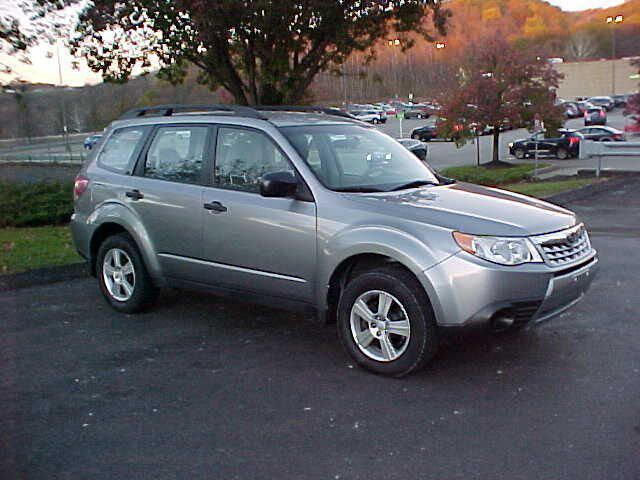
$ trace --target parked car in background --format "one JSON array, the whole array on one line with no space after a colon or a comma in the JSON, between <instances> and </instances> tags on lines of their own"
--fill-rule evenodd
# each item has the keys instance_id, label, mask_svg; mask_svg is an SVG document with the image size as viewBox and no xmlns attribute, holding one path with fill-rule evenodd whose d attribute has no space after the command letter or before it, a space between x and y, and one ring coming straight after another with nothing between
<instances>
[{"instance_id":1,"label":"parked car in background","mask_svg":"<svg viewBox=\"0 0 640 480\"><path fill-rule=\"evenodd\" d=\"M547 138L544 133L535 134L528 138L509 143L509 153L519 159L529 158L535 156L536 150L540 156L553 156L559 159L565 159L579 156L579 147L580 143L584 138L579 132L572 130L559 130L559 137L553 137Z\"/></svg>"},{"instance_id":2,"label":"parked car in background","mask_svg":"<svg viewBox=\"0 0 640 480\"><path fill-rule=\"evenodd\" d=\"M413 119L411 118L420 119L428 119L431 115L431 111L429 107L425 104L405 104L403 108L404 108L404 117L407 119Z\"/></svg>"},{"instance_id":3,"label":"parked car in background","mask_svg":"<svg viewBox=\"0 0 640 480\"><path fill-rule=\"evenodd\" d=\"M626 118L631 122L624 126L625 137L628 139L633 139L633 141L640 141L640 115L631 115Z\"/></svg>"},{"instance_id":4,"label":"parked car in background","mask_svg":"<svg viewBox=\"0 0 640 480\"><path fill-rule=\"evenodd\" d=\"M103 135L99 134L95 134L97 135L92 135L86 138L85 139L83 143L83 147L88 150L92 150L96 143L102 139Z\"/></svg>"},{"instance_id":5,"label":"parked car in background","mask_svg":"<svg viewBox=\"0 0 640 480\"><path fill-rule=\"evenodd\" d=\"M568 118L577 118L583 115L584 113L579 107L578 102L572 102L569 101L562 104L565 110L564 115Z\"/></svg>"},{"instance_id":6,"label":"parked car in background","mask_svg":"<svg viewBox=\"0 0 640 480\"><path fill-rule=\"evenodd\" d=\"M584 114L584 126L595 125L606 125L607 121L607 115L605 107L592 106L587 109Z\"/></svg>"},{"instance_id":7,"label":"parked car in background","mask_svg":"<svg viewBox=\"0 0 640 480\"><path fill-rule=\"evenodd\" d=\"M614 105L615 107L624 108L627 104L628 99L632 95L628 94L619 94L617 95L613 95L612 98L614 101Z\"/></svg>"},{"instance_id":8,"label":"parked car in background","mask_svg":"<svg viewBox=\"0 0 640 480\"><path fill-rule=\"evenodd\" d=\"M419 140L424 142L428 142L434 139L438 138L438 127L437 123L432 123L413 129L410 135L412 139Z\"/></svg>"},{"instance_id":9,"label":"parked car in background","mask_svg":"<svg viewBox=\"0 0 640 480\"><path fill-rule=\"evenodd\" d=\"M188 107L175 105L136 109L111 124L98 148L88 157L75 180L71 230L76 250L86 259L108 306L127 315L150 307L163 287L196 289L231 295L238 299L317 314L318 318L337 324L337 337L354 362L375 373L399 377L424 367L436 355L442 329L484 326L495 331L513 330L557 316L579 301L586 293L599 267L587 230L574 213L559 206L506 191L443 179L388 135L333 110L289 107L289 112L229 105ZM292 353L305 346L283 335L280 362L296 362ZM308 324L310 336L319 327Z\"/></svg>"},{"instance_id":10,"label":"parked car in background","mask_svg":"<svg viewBox=\"0 0 640 480\"><path fill-rule=\"evenodd\" d=\"M613 98L608 96L598 96L596 97L590 97L587 101L595 106L603 107L607 111L613 110L615 106L615 102Z\"/></svg>"},{"instance_id":11,"label":"parked car in background","mask_svg":"<svg viewBox=\"0 0 640 480\"><path fill-rule=\"evenodd\" d=\"M577 106L581 116L585 115L584 114L588 109L589 108L594 106L587 101L576 101L576 106Z\"/></svg>"},{"instance_id":12,"label":"parked car in background","mask_svg":"<svg viewBox=\"0 0 640 480\"><path fill-rule=\"evenodd\" d=\"M590 127L584 127L578 130L577 131L583 135L586 140L601 141L624 141L625 139L623 131L607 126L592 126Z\"/></svg>"},{"instance_id":13,"label":"parked car in background","mask_svg":"<svg viewBox=\"0 0 640 480\"><path fill-rule=\"evenodd\" d=\"M428 161L428 147L426 143L422 141L410 138L402 138L397 141L414 154L418 158L423 161Z\"/></svg>"},{"instance_id":14,"label":"parked car in background","mask_svg":"<svg viewBox=\"0 0 640 480\"><path fill-rule=\"evenodd\" d=\"M349 112L349 113L359 120L369 123L375 124L386 123L387 119L386 115L383 111L379 110L353 110Z\"/></svg>"}]
</instances>

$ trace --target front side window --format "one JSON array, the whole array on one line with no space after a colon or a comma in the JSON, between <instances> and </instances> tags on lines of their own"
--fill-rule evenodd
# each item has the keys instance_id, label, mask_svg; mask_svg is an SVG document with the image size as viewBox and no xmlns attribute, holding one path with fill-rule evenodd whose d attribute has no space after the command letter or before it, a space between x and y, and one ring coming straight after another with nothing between
<instances>
[{"instance_id":1,"label":"front side window","mask_svg":"<svg viewBox=\"0 0 640 480\"><path fill-rule=\"evenodd\" d=\"M202 180L202 173L208 130L207 126L172 126L158 128L155 136L146 156L143 176L182 183L199 184Z\"/></svg>"},{"instance_id":2,"label":"front side window","mask_svg":"<svg viewBox=\"0 0 640 480\"><path fill-rule=\"evenodd\" d=\"M259 192L259 182L263 174L284 171L295 172L288 161L271 139L261 132L247 129L223 127L219 129L216 151L215 174L215 183L217 187L250 192Z\"/></svg>"},{"instance_id":3,"label":"front side window","mask_svg":"<svg viewBox=\"0 0 640 480\"><path fill-rule=\"evenodd\" d=\"M127 171L132 160L142 146L142 142L149 127L129 127L115 130L106 142L99 154L98 163L102 166L119 172L123 172Z\"/></svg>"},{"instance_id":4,"label":"front side window","mask_svg":"<svg viewBox=\"0 0 640 480\"><path fill-rule=\"evenodd\" d=\"M438 181L428 167L421 162L417 157L396 141L379 131L356 125L313 125L309 126L281 127L283 133L325 186L331 189L341 191L389 191L417 182L438 184Z\"/></svg>"}]
</instances>

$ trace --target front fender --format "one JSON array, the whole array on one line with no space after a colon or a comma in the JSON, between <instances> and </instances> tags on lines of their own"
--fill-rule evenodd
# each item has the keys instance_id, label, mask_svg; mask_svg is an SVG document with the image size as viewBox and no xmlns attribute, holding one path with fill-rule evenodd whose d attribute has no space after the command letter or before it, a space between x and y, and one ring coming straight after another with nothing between
<instances>
[{"instance_id":1,"label":"front fender","mask_svg":"<svg viewBox=\"0 0 640 480\"><path fill-rule=\"evenodd\" d=\"M424 271L450 257L454 253L437 247L445 242L451 242L451 233L443 229L433 230L429 233L429 244L404 231L393 228L381 226L361 226L341 232L330 239L319 249L317 305L323 309L327 307L327 297L330 280L332 275L341 264L354 256L362 254L374 254L383 255L398 262L410 270L423 285L428 281Z\"/></svg>"},{"instance_id":2,"label":"front fender","mask_svg":"<svg viewBox=\"0 0 640 480\"><path fill-rule=\"evenodd\" d=\"M97 233L100 228L108 224L115 224L120 226L129 233L136 243L139 249L150 275L155 278L162 277L162 271L156 255L153 243L149 235L137 213L126 205L119 202L105 202L96 208L87 218L87 224L91 231L91 237Z\"/></svg>"}]
</instances>

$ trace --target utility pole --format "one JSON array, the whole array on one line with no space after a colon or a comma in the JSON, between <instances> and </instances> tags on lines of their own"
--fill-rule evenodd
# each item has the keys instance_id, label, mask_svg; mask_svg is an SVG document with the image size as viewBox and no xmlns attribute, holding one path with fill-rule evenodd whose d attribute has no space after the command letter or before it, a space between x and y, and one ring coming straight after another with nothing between
<instances>
[{"instance_id":1,"label":"utility pole","mask_svg":"<svg viewBox=\"0 0 640 480\"><path fill-rule=\"evenodd\" d=\"M623 23L624 19L623 15L617 15L615 16L608 16L606 19L606 23L611 25L612 45L612 53L611 57L612 71L612 95L616 95L616 71L615 67L616 55L616 44L615 25Z\"/></svg>"},{"instance_id":2,"label":"utility pole","mask_svg":"<svg viewBox=\"0 0 640 480\"><path fill-rule=\"evenodd\" d=\"M63 136L65 140L65 148L70 155L71 151L69 141L66 110L64 98L63 85L62 69L61 64L60 51L59 40L56 40L56 45L58 72L59 75L58 82L60 89L60 105L62 118Z\"/></svg>"}]
</instances>

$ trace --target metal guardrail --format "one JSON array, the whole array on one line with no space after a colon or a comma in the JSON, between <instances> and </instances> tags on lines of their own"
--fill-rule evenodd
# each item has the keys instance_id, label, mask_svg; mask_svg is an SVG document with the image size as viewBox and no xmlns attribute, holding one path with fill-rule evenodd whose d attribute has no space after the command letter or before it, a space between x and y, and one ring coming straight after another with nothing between
<instances>
[{"instance_id":1,"label":"metal guardrail","mask_svg":"<svg viewBox=\"0 0 640 480\"><path fill-rule=\"evenodd\" d=\"M640 158L640 142L598 142L587 140L580 143L579 158L584 159L596 158L598 162L596 170L596 176L599 177L602 169L602 161L603 157L636 157Z\"/></svg>"},{"instance_id":2,"label":"metal guardrail","mask_svg":"<svg viewBox=\"0 0 640 480\"><path fill-rule=\"evenodd\" d=\"M58 164L62 163L73 164L82 164L87 156L83 151L76 153L47 153L49 152L24 154L16 153L0 153L0 163L54 163Z\"/></svg>"}]
</instances>

